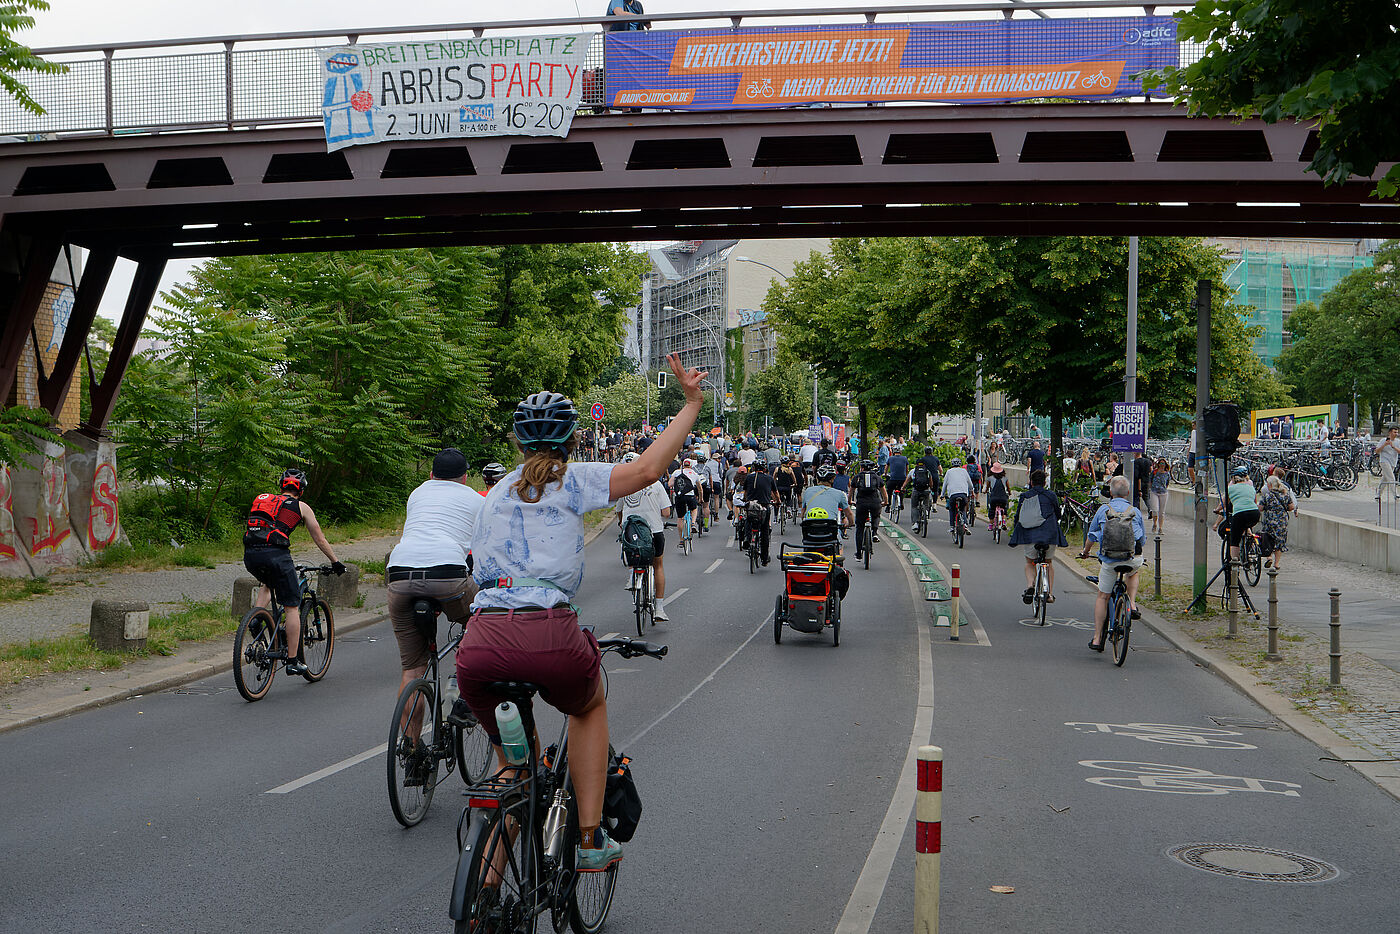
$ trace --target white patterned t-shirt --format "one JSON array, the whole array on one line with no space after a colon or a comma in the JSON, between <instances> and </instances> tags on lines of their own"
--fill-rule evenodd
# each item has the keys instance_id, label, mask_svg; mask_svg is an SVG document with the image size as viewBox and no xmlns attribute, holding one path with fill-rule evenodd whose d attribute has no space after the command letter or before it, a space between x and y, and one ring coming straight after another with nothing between
<instances>
[{"instance_id":1,"label":"white patterned t-shirt","mask_svg":"<svg viewBox=\"0 0 1400 934\"><path fill-rule=\"evenodd\" d=\"M521 473L519 466L494 486L486 499L476 527L472 548L475 565L473 575L480 589L472 605L476 607L522 608L529 606L549 607L572 600L582 584L584 565L583 515L609 506L610 476L615 464L584 462L569 464L562 483L550 483L536 504L522 501L513 488ZM501 586L503 578L535 578L553 583L559 588L517 585Z\"/></svg>"}]
</instances>

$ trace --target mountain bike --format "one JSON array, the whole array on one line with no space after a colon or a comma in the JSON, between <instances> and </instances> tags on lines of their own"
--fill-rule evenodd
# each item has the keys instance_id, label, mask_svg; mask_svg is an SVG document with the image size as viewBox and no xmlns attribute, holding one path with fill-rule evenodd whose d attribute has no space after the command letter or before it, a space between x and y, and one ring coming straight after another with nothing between
<instances>
[{"instance_id":1,"label":"mountain bike","mask_svg":"<svg viewBox=\"0 0 1400 934\"><path fill-rule=\"evenodd\" d=\"M594 934L605 925L617 881L617 863L600 872L578 873L574 867L578 832L577 804L568 771L568 718L557 741L540 756L534 742L528 743L528 760L521 767L505 766L490 779L472 786L458 825L458 856L449 909L457 934L534 934L539 916L547 911L555 932L570 926L576 934ZM490 685L493 692L517 704L527 738L536 736L532 699L539 686L523 682L503 682ZM645 656L661 659L669 647L621 637L598 639L599 650L626 658Z\"/></svg>"},{"instance_id":2,"label":"mountain bike","mask_svg":"<svg viewBox=\"0 0 1400 934\"><path fill-rule=\"evenodd\" d=\"M267 695L278 669L288 663L283 607L253 607L241 620L235 635L233 669L235 684L241 696L251 703ZM311 572L331 573L331 565L318 566L297 564L296 568L301 596L300 610L301 644L306 670L301 676L308 682L314 683L322 679L328 670L334 650L334 621L330 606L318 596L311 580Z\"/></svg>"},{"instance_id":3,"label":"mountain bike","mask_svg":"<svg viewBox=\"0 0 1400 934\"><path fill-rule=\"evenodd\" d=\"M1115 665L1121 667L1126 659L1129 642L1131 623L1131 607L1128 597L1125 579L1127 575L1132 573L1138 569L1131 564L1117 564L1112 567L1117 577L1108 598L1107 619L1105 638L1113 644L1113 656ZM1086 580L1097 584L1099 579L1098 575L1087 575Z\"/></svg>"},{"instance_id":4,"label":"mountain bike","mask_svg":"<svg viewBox=\"0 0 1400 934\"><path fill-rule=\"evenodd\" d=\"M493 756L492 745L484 727L465 710L464 726L450 721L453 711L443 692L439 665L444 658L454 658L464 631L462 622L450 622L447 643L439 650L436 635L440 604L430 598L418 598L414 604L415 617L424 631L431 632L428 670L405 686L395 705L387 747L387 775L390 805L395 818L405 827L415 826L425 817L437 785L457 770L468 786L486 775Z\"/></svg>"},{"instance_id":5,"label":"mountain bike","mask_svg":"<svg viewBox=\"0 0 1400 934\"><path fill-rule=\"evenodd\" d=\"M1036 553L1035 581L1032 600L1033 610L1033 618L1038 621L1038 625L1043 626L1047 625L1047 613L1050 594L1049 574L1050 566L1047 554L1049 545L1045 543L1039 543L1035 545Z\"/></svg>"}]
</instances>

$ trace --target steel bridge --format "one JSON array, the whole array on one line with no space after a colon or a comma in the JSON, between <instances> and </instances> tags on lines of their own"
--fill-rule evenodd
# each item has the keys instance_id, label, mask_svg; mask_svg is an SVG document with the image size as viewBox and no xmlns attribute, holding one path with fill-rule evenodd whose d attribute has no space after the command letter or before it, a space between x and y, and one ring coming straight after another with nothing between
<instances>
[{"instance_id":1,"label":"steel bridge","mask_svg":"<svg viewBox=\"0 0 1400 934\"><path fill-rule=\"evenodd\" d=\"M92 380L92 414L85 430L100 433L110 416L122 376L168 259L246 254L503 243L813 236L958 235L1184 235L1382 238L1400 236L1400 204L1374 199L1368 179L1328 187L1305 171L1317 142L1308 126L1193 119L1173 104L1144 102L954 106L881 106L701 113L580 113L564 141L503 137L360 146L328 153L319 117L296 96L277 113L251 91L236 43L302 42L298 47L246 52L263 62L302 62L318 40L388 36L406 29L190 40L94 49L39 50L73 60L91 98L42 119L35 140L0 146L0 303L8 310L0 337L0 398L8 396L51 270L63 250L76 246L90 250L57 362L39 377L41 403L53 412L76 372L93 318L119 256L138 264L106 373ZM124 81L161 67L198 68L203 92L166 114L126 102ZM595 26L597 19L412 28L414 33ZM997 2L948 7L845 10L865 17L949 9L1010 15L1028 4ZM1079 0L1036 4L1035 10L1124 9L1121 3ZM838 11L751 11L708 15L737 23L744 18L826 14ZM17 118L0 107L0 132L15 132ZM695 13L650 16L650 20L695 19ZM162 53L123 59L117 52Z\"/></svg>"}]
</instances>

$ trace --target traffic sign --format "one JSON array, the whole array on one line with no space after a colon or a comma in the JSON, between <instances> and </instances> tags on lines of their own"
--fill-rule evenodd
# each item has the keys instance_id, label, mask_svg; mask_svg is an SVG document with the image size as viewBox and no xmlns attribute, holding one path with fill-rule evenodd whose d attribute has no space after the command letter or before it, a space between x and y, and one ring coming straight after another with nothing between
<instances>
[{"instance_id":1,"label":"traffic sign","mask_svg":"<svg viewBox=\"0 0 1400 934\"><path fill-rule=\"evenodd\" d=\"M591 417L596 421L601 421L604 417L604 405L600 402L595 402L591 407Z\"/></svg>"}]
</instances>

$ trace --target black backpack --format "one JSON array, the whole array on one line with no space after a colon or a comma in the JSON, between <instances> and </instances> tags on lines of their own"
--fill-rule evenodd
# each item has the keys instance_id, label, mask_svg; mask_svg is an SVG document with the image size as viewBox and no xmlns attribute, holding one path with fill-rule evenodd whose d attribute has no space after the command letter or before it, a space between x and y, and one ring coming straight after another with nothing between
<instances>
[{"instance_id":1,"label":"black backpack","mask_svg":"<svg viewBox=\"0 0 1400 934\"><path fill-rule=\"evenodd\" d=\"M872 471L862 471L857 478L857 490L868 492L878 491L880 484L878 475Z\"/></svg>"},{"instance_id":2,"label":"black backpack","mask_svg":"<svg viewBox=\"0 0 1400 934\"><path fill-rule=\"evenodd\" d=\"M930 473L926 466L920 464L914 468L911 479L914 487L919 490L924 490L928 489L931 483L931 478Z\"/></svg>"},{"instance_id":3,"label":"black backpack","mask_svg":"<svg viewBox=\"0 0 1400 934\"><path fill-rule=\"evenodd\" d=\"M655 558L655 552L653 532L649 524L642 516L633 514L625 518L619 538L628 566L645 566Z\"/></svg>"},{"instance_id":4,"label":"black backpack","mask_svg":"<svg viewBox=\"0 0 1400 934\"><path fill-rule=\"evenodd\" d=\"M673 491L676 496L689 496L695 492L695 487L693 482L683 471L675 476L673 486Z\"/></svg>"}]
</instances>

